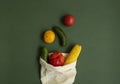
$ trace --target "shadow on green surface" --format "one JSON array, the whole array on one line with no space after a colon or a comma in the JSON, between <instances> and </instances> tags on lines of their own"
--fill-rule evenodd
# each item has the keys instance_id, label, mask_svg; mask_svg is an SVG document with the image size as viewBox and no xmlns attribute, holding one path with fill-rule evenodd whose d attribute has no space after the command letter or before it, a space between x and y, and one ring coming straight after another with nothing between
<instances>
[{"instance_id":1,"label":"shadow on green surface","mask_svg":"<svg viewBox=\"0 0 120 84\"><path fill-rule=\"evenodd\" d=\"M38 54L37 59L38 69L39 79L42 79L41 78L41 72L40 74L41 70L41 67L40 60L41 48L43 47L39 47L38 50ZM42 84L41 81L42 80L40 80L40 84Z\"/></svg>"},{"instance_id":2,"label":"shadow on green surface","mask_svg":"<svg viewBox=\"0 0 120 84\"><path fill-rule=\"evenodd\" d=\"M61 20L60 18L60 22L63 26L64 23L64 20L65 16L64 14L61 18L60 16Z\"/></svg>"}]
</instances>

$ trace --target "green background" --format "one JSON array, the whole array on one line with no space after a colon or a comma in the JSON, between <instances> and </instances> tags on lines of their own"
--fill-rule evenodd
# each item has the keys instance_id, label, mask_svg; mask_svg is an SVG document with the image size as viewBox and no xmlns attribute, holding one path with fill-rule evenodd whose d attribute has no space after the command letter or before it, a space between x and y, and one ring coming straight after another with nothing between
<instances>
[{"instance_id":1,"label":"green background","mask_svg":"<svg viewBox=\"0 0 120 84\"><path fill-rule=\"evenodd\" d=\"M78 43L82 45L83 49L77 63L77 75L74 84L120 84L120 4L120 0L0 0L0 84L40 84L39 75L39 66L38 62L39 54L39 49L42 45L48 47L49 51L58 50L62 52L68 52L74 44ZM54 44L48 45L43 42L41 38L42 33L46 29L51 29L55 25L61 27L67 35L67 39L68 45L65 47L60 47L58 37ZM71 27L67 27L62 24L61 19L64 15L69 13L73 14L75 18L75 24Z\"/></svg>"}]
</instances>

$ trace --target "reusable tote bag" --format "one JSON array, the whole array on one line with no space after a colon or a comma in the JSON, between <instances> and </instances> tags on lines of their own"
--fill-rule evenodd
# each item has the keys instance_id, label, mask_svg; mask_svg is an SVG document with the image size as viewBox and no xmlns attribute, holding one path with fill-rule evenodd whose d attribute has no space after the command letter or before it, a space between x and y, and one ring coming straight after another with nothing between
<instances>
[{"instance_id":1,"label":"reusable tote bag","mask_svg":"<svg viewBox=\"0 0 120 84\"><path fill-rule=\"evenodd\" d=\"M47 63L41 58L40 57L41 71L40 69L41 76L41 80L42 84L73 84L74 80L75 80L76 72L76 61L72 63L62 66L58 66L56 67L52 65ZM67 54L65 53L61 53L65 56L67 56Z\"/></svg>"}]
</instances>

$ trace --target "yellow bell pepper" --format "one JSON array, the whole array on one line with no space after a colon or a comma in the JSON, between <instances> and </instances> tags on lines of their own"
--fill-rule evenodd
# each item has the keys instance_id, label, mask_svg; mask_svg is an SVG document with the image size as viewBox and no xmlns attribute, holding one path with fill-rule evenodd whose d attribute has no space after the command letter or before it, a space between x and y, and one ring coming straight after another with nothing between
<instances>
[{"instance_id":1,"label":"yellow bell pepper","mask_svg":"<svg viewBox=\"0 0 120 84\"><path fill-rule=\"evenodd\" d=\"M75 45L74 46L66 58L65 63L64 61L64 65L69 64L76 61L78 58L81 52L82 48L82 46L77 44Z\"/></svg>"}]
</instances>

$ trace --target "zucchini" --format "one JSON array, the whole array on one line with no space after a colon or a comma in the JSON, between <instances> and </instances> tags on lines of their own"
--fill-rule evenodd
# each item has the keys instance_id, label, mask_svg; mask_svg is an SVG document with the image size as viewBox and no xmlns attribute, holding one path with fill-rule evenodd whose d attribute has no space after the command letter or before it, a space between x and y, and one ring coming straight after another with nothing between
<instances>
[{"instance_id":1,"label":"zucchini","mask_svg":"<svg viewBox=\"0 0 120 84\"><path fill-rule=\"evenodd\" d=\"M60 39L60 45L62 46L66 46L67 44L67 40L66 36L64 32L60 27L56 26L54 28L53 26L53 31L57 34Z\"/></svg>"},{"instance_id":2,"label":"zucchini","mask_svg":"<svg viewBox=\"0 0 120 84\"><path fill-rule=\"evenodd\" d=\"M41 58L45 61L47 62L48 60L48 49L46 47L42 47L41 50Z\"/></svg>"}]
</instances>

